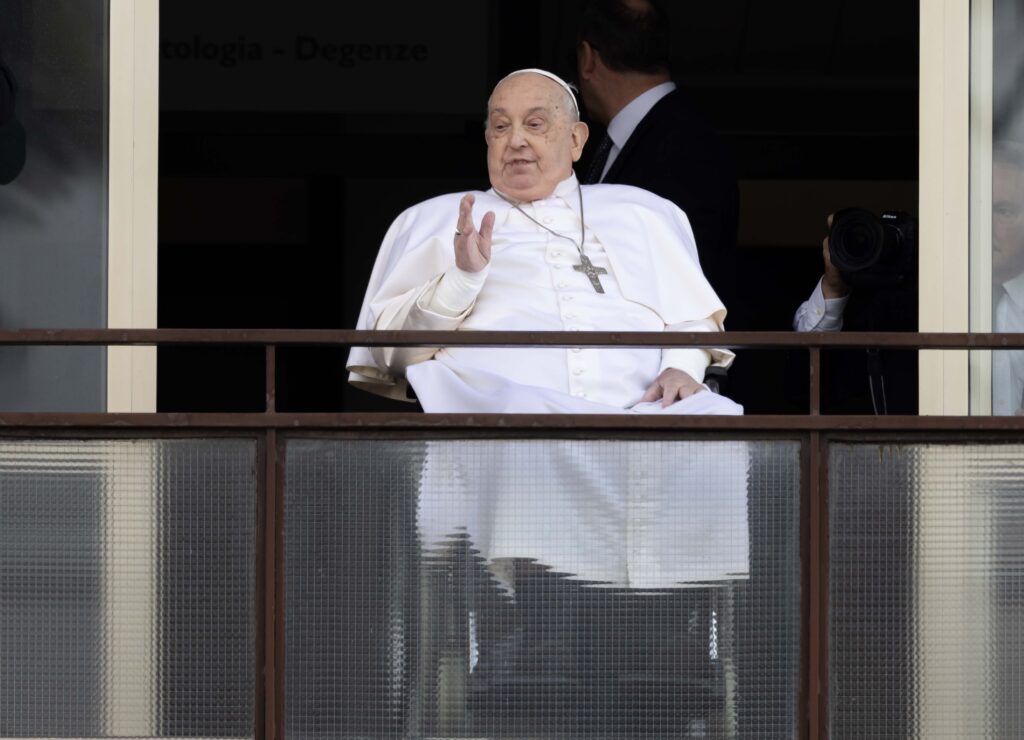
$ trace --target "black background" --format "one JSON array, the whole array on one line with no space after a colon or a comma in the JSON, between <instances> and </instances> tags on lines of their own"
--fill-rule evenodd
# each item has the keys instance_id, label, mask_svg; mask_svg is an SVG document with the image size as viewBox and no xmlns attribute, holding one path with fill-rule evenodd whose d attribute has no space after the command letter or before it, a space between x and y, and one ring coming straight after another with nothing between
<instances>
[{"instance_id":1,"label":"black background","mask_svg":"<svg viewBox=\"0 0 1024 740\"><path fill-rule=\"evenodd\" d=\"M229 104L216 111L182 104L191 94L174 71L187 62L166 53L161 58L161 99L177 101L160 116L160 174L159 327L353 328L373 259L389 222L408 205L441 192L487 187L482 126L486 90L510 70L539 65L572 78L575 25L580 2L488 1L488 27L463 31L485 36L464 63L487 70L478 112L409 110L389 116L302 110L245 110ZM714 122L736 160L742 189L739 287L760 308L753 329L787 330L795 307L808 296L820 273L825 214L801 204L801 187L812 192L820 181L841 181L868 200L879 183L903 183L904 201L885 205L915 211L918 149L918 5L916 0L784 0L774 1L672 2L674 77ZM263 406L263 350L164 348L158 358L159 410L261 410ZM342 350L292 349L279 351L278 409L332 411L407 409L348 387ZM748 352L739 358L735 371L748 412L792 412L804 408L784 394L786 366L782 353ZM198 3L161 3L161 27L185 36L209 34L208 19ZM767 212L756 201L757 184L783 182L798 196ZM249 239L235 225L255 210L275 227ZM245 24L253 2L218 2L236 15L239 39L255 37ZM439 29L459 24L443 3L434 3ZM358 187L369 179L380 184L386 195L370 199ZM274 10L284 28L290 23L288 4ZM782 243L775 234L806 233L797 243ZM227 83L216 93L228 102L235 93ZM388 11L399 14L412 3L391 2ZM362 3L344 3L344 13L359 14ZM375 38L388 39L388 25L383 21ZM343 88L323 92L343 96Z\"/></svg>"}]
</instances>

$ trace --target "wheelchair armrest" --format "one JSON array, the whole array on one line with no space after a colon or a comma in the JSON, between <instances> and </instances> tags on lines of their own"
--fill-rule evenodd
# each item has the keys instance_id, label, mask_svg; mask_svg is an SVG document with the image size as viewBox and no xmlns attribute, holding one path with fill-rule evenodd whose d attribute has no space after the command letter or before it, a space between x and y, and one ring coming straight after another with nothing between
<instances>
[{"instance_id":1,"label":"wheelchair armrest","mask_svg":"<svg viewBox=\"0 0 1024 740\"><path fill-rule=\"evenodd\" d=\"M703 382L713 393L722 394L728 388L728 372L726 368L718 366L709 366L706 370Z\"/></svg>"}]
</instances>

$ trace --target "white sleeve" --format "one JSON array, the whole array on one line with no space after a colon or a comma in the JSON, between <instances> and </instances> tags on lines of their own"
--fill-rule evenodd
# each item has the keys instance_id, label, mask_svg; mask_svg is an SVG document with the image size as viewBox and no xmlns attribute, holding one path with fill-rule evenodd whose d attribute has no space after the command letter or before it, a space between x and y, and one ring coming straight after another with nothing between
<instances>
[{"instance_id":1,"label":"white sleeve","mask_svg":"<svg viewBox=\"0 0 1024 740\"><path fill-rule=\"evenodd\" d=\"M453 330L458 328L475 306L472 291L466 285L443 278L455 268L450 234L461 194L448 194L409 208L395 219L382 241L366 291L357 324L359 330ZM437 352L437 348L355 347L350 350L347 365L350 383L366 390L393 398L407 399L404 371L409 365L429 359Z\"/></svg>"},{"instance_id":2,"label":"white sleeve","mask_svg":"<svg viewBox=\"0 0 1024 740\"><path fill-rule=\"evenodd\" d=\"M831 299L826 299L823 294L820 280L808 299L802 303L795 313L793 321L793 330L800 332L823 331L841 331L843 324L843 315L849 296Z\"/></svg>"},{"instance_id":3,"label":"white sleeve","mask_svg":"<svg viewBox=\"0 0 1024 740\"><path fill-rule=\"evenodd\" d=\"M675 368L687 373L692 378L699 383L703 382L703 377L708 366L712 364L727 367L731 364L735 356L731 351L715 348L682 348L676 347L663 349L659 374L668 368ZM715 332L720 330L716 322L711 318L686 322L666 327L665 331L698 332Z\"/></svg>"},{"instance_id":4,"label":"white sleeve","mask_svg":"<svg viewBox=\"0 0 1024 740\"><path fill-rule=\"evenodd\" d=\"M456 267L444 274L429 300L428 304L422 308L438 314L453 317L465 314L473 305L486 279L489 269L489 264L482 270L475 273L468 272Z\"/></svg>"},{"instance_id":5,"label":"white sleeve","mask_svg":"<svg viewBox=\"0 0 1024 740\"><path fill-rule=\"evenodd\" d=\"M468 273L454 267L400 302L407 306L404 310L389 310L382 313L374 328L380 330L456 330L470 313L487 276L487 269L474 273ZM431 359L440 348L434 347L387 347L374 350L380 364L394 374L401 374L408 366Z\"/></svg>"}]
</instances>

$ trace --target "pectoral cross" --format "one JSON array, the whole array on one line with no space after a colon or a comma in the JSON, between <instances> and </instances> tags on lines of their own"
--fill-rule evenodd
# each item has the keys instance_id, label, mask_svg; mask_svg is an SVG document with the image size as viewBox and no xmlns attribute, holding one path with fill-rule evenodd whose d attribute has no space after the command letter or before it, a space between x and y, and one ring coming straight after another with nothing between
<instances>
[{"instance_id":1,"label":"pectoral cross","mask_svg":"<svg viewBox=\"0 0 1024 740\"><path fill-rule=\"evenodd\" d=\"M573 266L574 271L583 273L589 278L592 285L597 293L604 293L603 287L600 282L599 275L608 274L605 268L594 266L588 257L581 252L580 255L581 263Z\"/></svg>"}]
</instances>

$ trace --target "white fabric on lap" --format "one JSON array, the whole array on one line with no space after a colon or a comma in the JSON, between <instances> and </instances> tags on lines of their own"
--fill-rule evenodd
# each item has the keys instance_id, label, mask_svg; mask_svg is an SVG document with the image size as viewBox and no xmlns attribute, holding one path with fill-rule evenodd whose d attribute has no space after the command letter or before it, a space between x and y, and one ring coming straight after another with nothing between
<instances>
[{"instance_id":1,"label":"white fabric on lap","mask_svg":"<svg viewBox=\"0 0 1024 740\"><path fill-rule=\"evenodd\" d=\"M749 574L747 502L749 456L746 443L733 441L461 440L428 442L418 517L421 541L428 551L441 545L453 535L464 534L486 561L510 558L531 560L573 579L613 586L647 589L666 588L747 578Z\"/></svg>"},{"instance_id":2,"label":"white fabric on lap","mask_svg":"<svg viewBox=\"0 0 1024 740\"><path fill-rule=\"evenodd\" d=\"M625 408L598 403L547 388L515 383L493 373L475 368L460 367L454 369L438 359L410 366L407 372L408 379L420 399L426 413L502 413L533 414L556 413L595 414L683 414L742 415L743 407L729 399L706 390L683 399L663 409L660 402L641 403Z\"/></svg>"}]
</instances>

